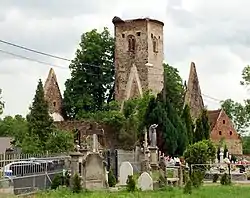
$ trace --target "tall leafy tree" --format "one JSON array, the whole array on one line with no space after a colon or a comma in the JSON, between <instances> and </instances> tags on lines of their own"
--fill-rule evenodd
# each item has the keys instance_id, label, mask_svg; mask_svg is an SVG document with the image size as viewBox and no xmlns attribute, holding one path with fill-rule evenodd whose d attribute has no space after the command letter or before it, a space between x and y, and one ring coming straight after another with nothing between
<instances>
[{"instance_id":1,"label":"tall leafy tree","mask_svg":"<svg viewBox=\"0 0 250 198\"><path fill-rule=\"evenodd\" d=\"M210 137L210 126L207 114L207 110L205 109L204 109L201 114L199 118L196 120L194 134L194 140L192 141L196 142L204 140L208 140Z\"/></svg>"},{"instance_id":2,"label":"tall leafy tree","mask_svg":"<svg viewBox=\"0 0 250 198\"><path fill-rule=\"evenodd\" d=\"M244 135L247 131L247 129L250 125L250 101L249 99L245 100L243 104L236 102L231 99L227 99L227 100L221 102L221 105L224 110L232 121L236 130L241 134ZM247 65L242 71L242 79L240 82L240 84L244 86L248 89L249 89L250 81L250 65Z\"/></svg>"},{"instance_id":3,"label":"tall leafy tree","mask_svg":"<svg viewBox=\"0 0 250 198\"><path fill-rule=\"evenodd\" d=\"M32 137L32 142L33 140L34 139L39 140L41 148L45 150L46 141L47 143L48 139L53 132L54 129L53 120L49 113L48 105L45 99L44 94L43 85L41 80L40 78L37 87L35 96L33 100L32 106L30 108L30 112L27 116L28 128L29 136Z\"/></svg>"},{"instance_id":4,"label":"tall leafy tree","mask_svg":"<svg viewBox=\"0 0 250 198\"><path fill-rule=\"evenodd\" d=\"M192 118L190 112L190 107L187 105L185 105L185 106L182 113L182 119L185 125L187 132L188 143L191 144L194 142L194 126L192 120Z\"/></svg>"},{"instance_id":5,"label":"tall leafy tree","mask_svg":"<svg viewBox=\"0 0 250 198\"><path fill-rule=\"evenodd\" d=\"M208 117L207 110L205 109L203 109L201 115L201 119L203 130L203 139L208 140L210 139L210 125Z\"/></svg>"},{"instance_id":6,"label":"tall leafy tree","mask_svg":"<svg viewBox=\"0 0 250 198\"><path fill-rule=\"evenodd\" d=\"M181 77L180 77L178 69L174 67L164 63L163 65L164 67L164 71L166 87L166 94L174 108L179 112L183 112L182 111L184 104L184 94L185 92L183 82Z\"/></svg>"},{"instance_id":7,"label":"tall leafy tree","mask_svg":"<svg viewBox=\"0 0 250 198\"><path fill-rule=\"evenodd\" d=\"M250 101L248 100L245 101L245 104L242 105L241 103L233 101L232 99L228 99L226 100L221 102L221 105L223 109L232 121L236 130L240 133L243 134L247 131L247 127L249 127L250 125L250 119L249 121L250 115Z\"/></svg>"},{"instance_id":8,"label":"tall leafy tree","mask_svg":"<svg viewBox=\"0 0 250 198\"><path fill-rule=\"evenodd\" d=\"M0 89L0 116L3 112L4 106L4 101L2 99L2 95L1 97L2 91L2 89Z\"/></svg>"},{"instance_id":9,"label":"tall leafy tree","mask_svg":"<svg viewBox=\"0 0 250 198\"><path fill-rule=\"evenodd\" d=\"M145 120L148 125L157 123L159 125L157 129L158 133L158 147L164 152L171 155L182 155L188 143L187 130L185 124L181 118L181 114L183 106L184 88L182 84L182 80L178 73L177 69L167 64L164 64L165 75L164 79L165 87L165 92L161 92L156 99L153 99L149 102Z\"/></svg>"},{"instance_id":10,"label":"tall leafy tree","mask_svg":"<svg viewBox=\"0 0 250 198\"><path fill-rule=\"evenodd\" d=\"M13 144L16 146L20 146L20 145L23 140L27 135L28 132L27 123L26 119L24 118L20 115L15 115L14 117L8 116L7 116L2 120L0 122L0 136L6 136L14 138L14 140Z\"/></svg>"},{"instance_id":11,"label":"tall leafy tree","mask_svg":"<svg viewBox=\"0 0 250 198\"><path fill-rule=\"evenodd\" d=\"M71 71L71 78L66 81L65 86L66 88L64 94L64 105L66 113L69 118L80 118L87 112L93 112L103 110L104 105L112 99L113 92L114 76L114 66L113 62L114 56L114 39L107 28L103 28L105 29L100 33L95 29L89 32L84 33L81 37L81 41L79 45L79 49L77 49L75 58L72 62L69 67Z\"/></svg>"}]
</instances>

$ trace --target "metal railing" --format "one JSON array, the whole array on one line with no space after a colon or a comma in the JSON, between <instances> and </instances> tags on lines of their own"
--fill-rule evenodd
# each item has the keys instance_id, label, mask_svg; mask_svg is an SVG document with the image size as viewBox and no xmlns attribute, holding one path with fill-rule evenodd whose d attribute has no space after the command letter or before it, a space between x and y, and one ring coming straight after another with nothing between
<instances>
[{"instance_id":1,"label":"metal railing","mask_svg":"<svg viewBox=\"0 0 250 198\"><path fill-rule=\"evenodd\" d=\"M49 188L53 179L57 174L61 174L69 169L69 163L70 157L66 154L63 153L59 154L50 154L38 154L34 155L24 154L4 154L0 155L0 190L4 188L13 188L15 194L19 194L28 193L33 191L46 189Z\"/></svg>"}]
</instances>

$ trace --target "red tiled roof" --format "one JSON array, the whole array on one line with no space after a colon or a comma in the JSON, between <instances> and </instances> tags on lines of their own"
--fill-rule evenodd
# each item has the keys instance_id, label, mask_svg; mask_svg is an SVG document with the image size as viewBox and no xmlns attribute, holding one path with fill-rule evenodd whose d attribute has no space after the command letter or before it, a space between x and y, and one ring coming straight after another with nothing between
<instances>
[{"instance_id":1,"label":"red tiled roof","mask_svg":"<svg viewBox=\"0 0 250 198\"><path fill-rule=\"evenodd\" d=\"M210 123L211 131L213 129L215 125L219 115L221 111L221 109L217 110L210 110L207 112L208 116L208 119Z\"/></svg>"}]
</instances>

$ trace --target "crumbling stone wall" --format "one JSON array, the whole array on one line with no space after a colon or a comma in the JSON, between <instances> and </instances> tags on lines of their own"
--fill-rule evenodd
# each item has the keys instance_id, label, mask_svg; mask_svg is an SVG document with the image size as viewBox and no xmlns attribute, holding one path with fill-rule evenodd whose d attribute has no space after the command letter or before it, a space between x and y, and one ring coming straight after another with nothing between
<instances>
[{"instance_id":1,"label":"crumbling stone wall","mask_svg":"<svg viewBox=\"0 0 250 198\"><path fill-rule=\"evenodd\" d=\"M162 90L163 84L163 69L162 65L163 61L163 23L159 21L148 19L142 19L128 20L124 21L117 18L113 21L115 28L115 67L116 71L115 76L115 98L119 101L123 101L126 97L126 87L131 69L132 66L135 65L138 71L139 77L143 91L150 89L156 94ZM132 38L135 40L135 47L133 50L129 50L129 39ZM157 52L153 52L153 40L155 37L157 40ZM132 96L137 96L138 94L134 93L135 88L132 87L133 91ZM147 62L153 64L153 67L146 66ZM132 86L136 86L135 82Z\"/></svg>"},{"instance_id":2,"label":"crumbling stone wall","mask_svg":"<svg viewBox=\"0 0 250 198\"><path fill-rule=\"evenodd\" d=\"M104 147L110 149L114 149L119 148L121 149L126 148L127 145L123 145L123 142L120 142L118 137L119 133L118 132L115 128L111 126L106 124L93 122L87 121L63 121L59 122L54 122L57 128L63 130L68 131L74 133L79 130L81 141L83 141L88 135L92 135L94 133L89 130L90 126L91 125L95 127L99 130L99 129L103 129L103 133L99 131L100 132L96 132L98 139L99 143Z\"/></svg>"}]
</instances>

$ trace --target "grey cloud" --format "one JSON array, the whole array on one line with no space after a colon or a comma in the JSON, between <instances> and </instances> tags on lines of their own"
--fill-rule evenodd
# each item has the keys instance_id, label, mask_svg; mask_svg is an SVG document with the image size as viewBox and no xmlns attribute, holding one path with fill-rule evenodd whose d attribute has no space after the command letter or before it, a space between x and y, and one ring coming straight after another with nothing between
<instances>
[{"instance_id":1,"label":"grey cloud","mask_svg":"<svg viewBox=\"0 0 250 198\"><path fill-rule=\"evenodd\" d=\"M26 15L34 18L38 17L39 18L49 18L60 17L64 18L74 16L85 14L94 13L99 13L104 7L107 11L108 7L106 6L105 8L105 2L101 0L93 0L89 1L83 0L48 0L50 1L44 0L39 1L29 0L1 0L1 8L2 10L11 9L18 9L25 13ZM111 1L112 5L116 4L116 1L110 0L108 1Z\"/></svg>"}]
</instances>

